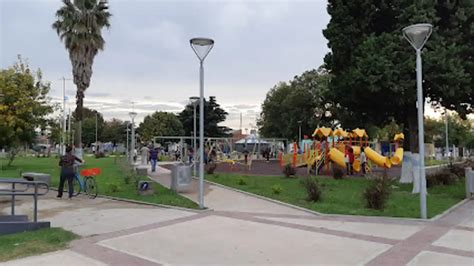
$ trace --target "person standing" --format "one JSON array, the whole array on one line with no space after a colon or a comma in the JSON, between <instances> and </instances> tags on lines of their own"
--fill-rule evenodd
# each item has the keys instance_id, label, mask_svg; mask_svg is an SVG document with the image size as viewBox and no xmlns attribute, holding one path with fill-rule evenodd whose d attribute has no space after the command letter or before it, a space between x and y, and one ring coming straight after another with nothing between
<instances>
[{"instance_id":1,"label":"person standing","mask_svg":"<svg viewBox=\"0 0 474 266\"><path fill-rule=\"evenodd\" d=\"M349 150L348 156L349 154L349 165L350 175L353 175L353 164L355 159L354 154L353 148L351 147L349 147L348 152Z\"/></svg>"},{"instance_id":2,"label":"person standing","mask_svg":"<svg viewBox=\"0 0 474 266\"><path fill-rule=\"evenodd\" d=\"M350 166L349 151L349 147L347 146L346 145L345 150L344 160L346 167L346 174L349 175L350 175Z\"/></svg>"},{"instance_id":3,"label":"person standing","mask_svg":"<svg viewBox=\"0 0 474 266\"><path fill-rule=\"evenodd\" d=\"M75 171L74 164L76 161L80 163L84 163L84 161L72 154L72 147L68 146L66 149L66 154L60 157L59 165L61 168L60 179L57 198L62 198L63 193L64 183L67 179L68 187L68 194L70 200L73 195L73 180L76 174Z\"/></svg>"},{"instance_id":4,"label":"person standing","mask_svg":"<svg viewBox=\"0 0 474 266\"><path fill-rule=\"evenodd\" d=\"M366 172L366 166L367 160L364 149L365 149L364 146L361 150L360 158L362 170L362 174L365 176Z\"/></svg>"},{"instance_id":5,"label":"person standing","mask_svg":"<svg viewBox=\"0 0 474 266\"><path fill-rule=\"evenodd\" d=\"M152 172L155 172L156 170L156 166L158 158L158 154L159 154L158 148L155 148L150 151L150 156L148 157L150 157Z\"/></svg>"}]
</instances>

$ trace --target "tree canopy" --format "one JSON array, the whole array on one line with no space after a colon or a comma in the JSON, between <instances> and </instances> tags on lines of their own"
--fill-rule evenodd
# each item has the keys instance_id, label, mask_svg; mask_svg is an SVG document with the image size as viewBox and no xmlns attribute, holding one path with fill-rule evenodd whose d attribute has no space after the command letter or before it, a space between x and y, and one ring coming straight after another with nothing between
<instances>
[{"instance_id":1,"label":"tree canopy","mask_svg":"<svg viewBox=\"0 0 474 266\"><path fill-rule=\"evenodd\" d=\"M274 86L267 94L262 106L261 116L258 122L259 130L260 134L267 137L298 139L299 125L298 121L301 121L302 135L312 133L317 126L328 126L335 122L331 110L333 110L334 105L326 99L327 89L330 77L323 68L307 71L288 82L281 82Z\"/></svg>"},{"instance_id":2,"label":"tree canopy","mask_svg":"<svg viewBox=\"0 0 474 266\"><path fill-rule=\"evenodd\" d=\"M152 141L154 136L182 136L184 133L183 125L175 114L166 112L157 111L152 114L146 116L139 126L138 131L140 135L140 139L147 142Z\"/></svg>"},{"instance_id":3,"label":"tree canopy","mask_svg":"<svg viewBox=\"0 0 474 266\"><path fill-rule=\"evenodd\" d=\"M6 148L10 153L10 160L9 165L13 161L18 147L26 144L29 145L34 142L37 128L45 128L48 122L47 115L53 112L53 107L47 95L50 89L50 83L42 80L42 74L40 70L34 71L30 69L29 65L18 55L18 61L11 67L0 70L0 148Z\"/></svg>"},{"instance_id":4,"label":"tree canopy","mask_svg":"<svg viewBox=\"0 0 474 266\"><path fill-rule=\"evenodd\" d=\"M83 131L82 138L82 143L87 146L92 145L90 144L95 143L96 139L96 114L97 116L97 134L98 140L102 141L101 137L105 124L105 122L102 114L96 110L83 107L83 118L82 127ZM74 120L76 120L76 110L73 113Z\"/></svg>"},{"instance_id":5,"label":"tree canopy","mask_svg":"<svg viewBox=\"0 0 474 266\"><path fill-rule=\"evenodd\" d=\"M109 121L105 121L105 122L100 139L101 141L105 142L109 142L109 141L115 144L119 143L126 142L126 137L127 123L122 121L118 119L113 118L113 119Z\"/></svg>"},{"instance_id":6,"label":"tree canopy","mask_svg":"<svg viewBox=\"0 0 474 266\"><path fill-rule=\"evenodd\" d=\"M442 106L456 111L464 118L473 111L472 72L474 68L472 64L473 46L472 24L474 19L474 5L472 1L369 1L365 0L349 1L329 0L328 9L331 19L323 34L328 40L328 46L332 51L325 56L325 66L333 76L328 93L328 98L336 103L340 109L338 117L345 127L367 127L371 125L384 125L393 120L402 125L406 136L410 136L406 142L408 149L415 151L417 126L415 63L415 51L402 36L401 28L416 23L432 23L434 30L423 51L423 84L424 96L434 107Z\"/></svg>"},{"instance_id":7,"label":"tree canopy","mask_svg":"<svg viewBox=\"0 0 474 266\"><path fill-rule=\"evenodd\" d=\"M220 107L216 100L216 97L210 95L209 100L205 99L204 110L204 135L214 137L224 137L229 136L230 128L223 126L219 126L219 123L224 122L228 114L225 110ZM186 105L184 110L178 116L183 126L185 135L191 136L193 129L194 109L193 105L190 103ZM199 104L196 107L196 130L198 136L199 128Z\"/></svg>"}]
</instances>

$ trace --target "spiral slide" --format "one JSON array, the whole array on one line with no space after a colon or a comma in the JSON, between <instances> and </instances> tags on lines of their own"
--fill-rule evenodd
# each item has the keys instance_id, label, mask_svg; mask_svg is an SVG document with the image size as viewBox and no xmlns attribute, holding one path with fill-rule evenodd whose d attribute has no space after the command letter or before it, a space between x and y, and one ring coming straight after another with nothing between
<instances>
[{"instance_id":1,"label":"spiral slide","mask_svg":"<svg viewBox=\"0 0 474 266\"><path fill-rule=\"evenodd\" d=\"M344 157L344 153L339 150L335 148L331 148L329 152L329 159L336 164L341 167L344 168L346 167ZM356 159L353 164L353 169L354 171L358 172L362 169L361 168L360 160Z\"/></svg>"}]
</instances>

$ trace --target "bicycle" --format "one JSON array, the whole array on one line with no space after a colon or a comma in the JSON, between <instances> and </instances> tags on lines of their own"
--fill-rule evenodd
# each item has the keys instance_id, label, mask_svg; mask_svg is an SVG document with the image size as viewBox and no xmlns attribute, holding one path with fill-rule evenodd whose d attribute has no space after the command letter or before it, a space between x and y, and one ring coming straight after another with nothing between
<instances>
[{"instance_id":1,"label":"bicycle","mask_svg":"<svg viewBox=\"0 0 474 266\"><path fill-rule=\"evenodd\" d=\"M91 168L87 169L79 171L81 172L76 172L73 182L73 197L78 196L82 192L89 196L89 198L93 199L97 197L98 193L98 187L94 177L100 174L102 170L99 168Z\"/></svg>"}]
</instances>

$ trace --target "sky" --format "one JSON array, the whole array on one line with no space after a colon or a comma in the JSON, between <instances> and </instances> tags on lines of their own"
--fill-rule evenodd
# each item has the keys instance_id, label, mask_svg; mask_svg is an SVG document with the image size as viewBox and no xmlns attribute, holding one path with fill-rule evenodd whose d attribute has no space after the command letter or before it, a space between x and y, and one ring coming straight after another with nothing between
<instances>
[{"instance_id":1,"label":"sky","mask_svg":"<svg viewBox=\"0 0 474 266\"><path fill-rule=\"evenodd\" d=\"M205 97L216 96L218 102L229 114L223 125L239 130L242 113L242 129L255 127L260 108L268 90L281 81L287 81L307 70L319 67L323 62L324 55L328 52L327 42L322 33L330 18L326 11L326 1L320 0L225 1L185 0L111 0L109 5L112 16L110 29L102 31L106 42L105 50L99 53L94 62L92 80L84 98L84 106L101 111L106 119L117 118L129 121L128 113L133 110L139 114L136 119L139 123L148 114L158 111L180 112L191 96L199 96L199 61L189 45L189 39L195 37L207 37L215 40L215 45L205 61ZM27 59L32 69L41 68L44 80L51 81L51 98L58 103L62 101L63 83L61 77L71 78L71 64L66 50L51 25L55 20L55 11L62 5L60 0L0 0L0 67L4 68L13 64L18 54ZM71 80L66 80L67 109L75 109L75 87ZM428 115L434 111L427 110Z\"/></svg>"}]
</instances>

